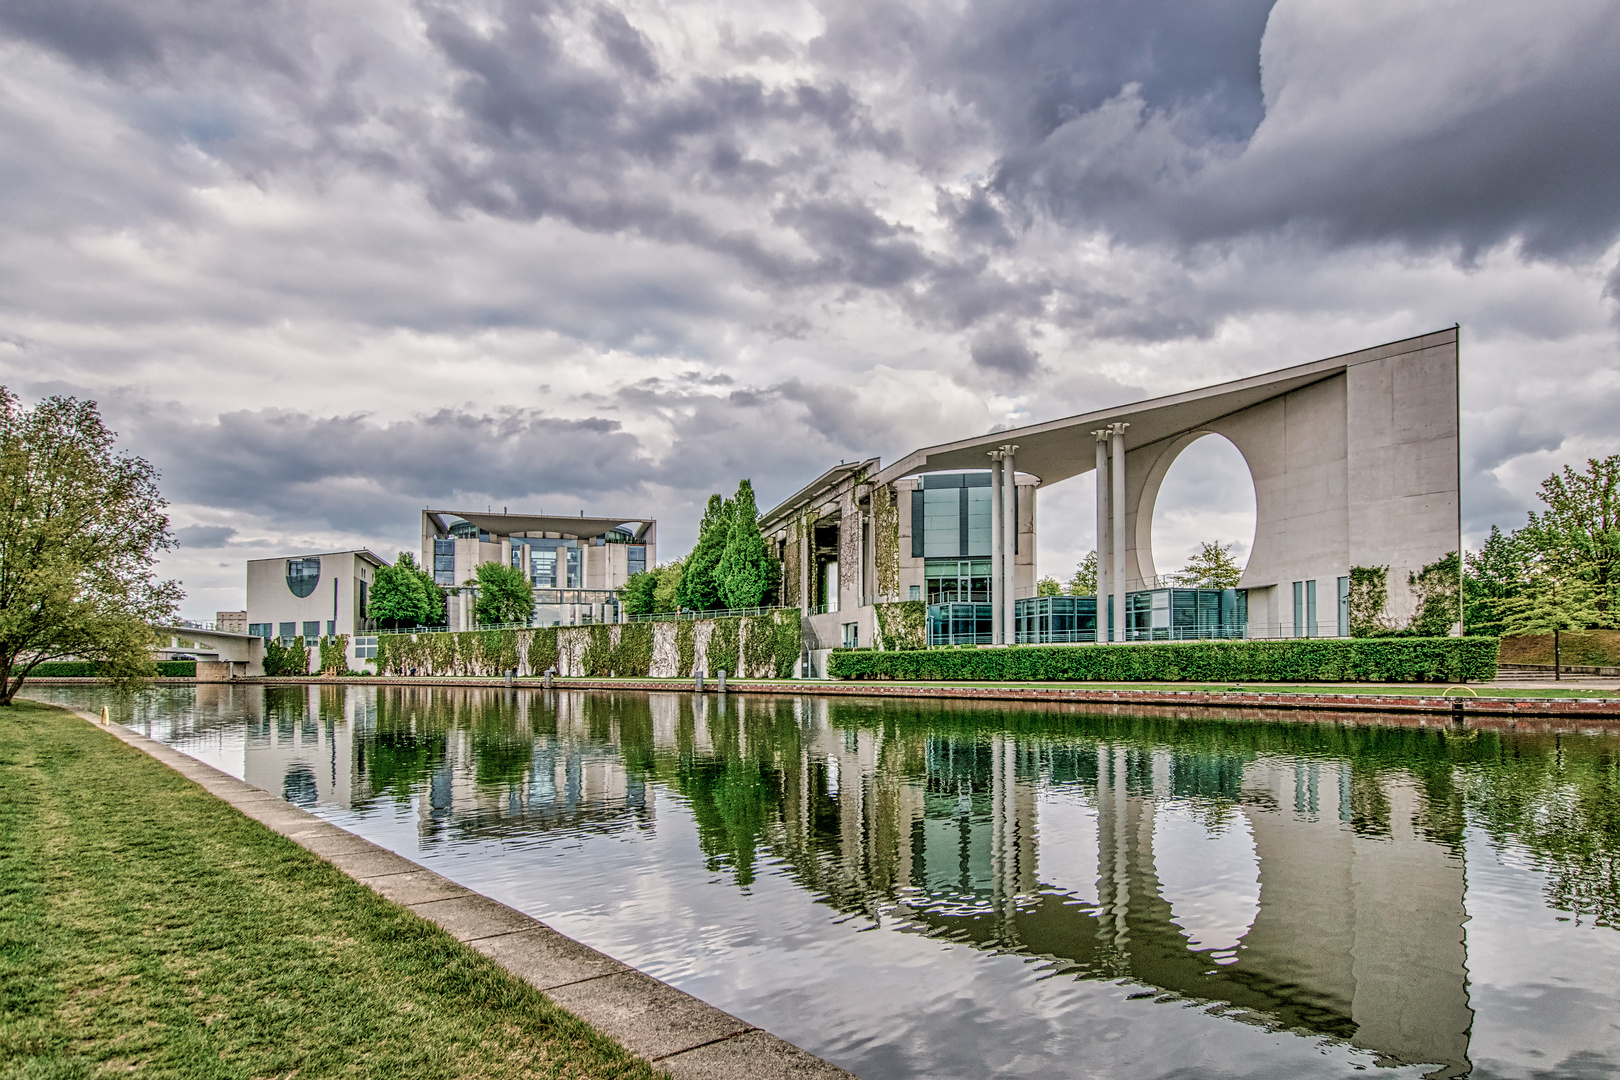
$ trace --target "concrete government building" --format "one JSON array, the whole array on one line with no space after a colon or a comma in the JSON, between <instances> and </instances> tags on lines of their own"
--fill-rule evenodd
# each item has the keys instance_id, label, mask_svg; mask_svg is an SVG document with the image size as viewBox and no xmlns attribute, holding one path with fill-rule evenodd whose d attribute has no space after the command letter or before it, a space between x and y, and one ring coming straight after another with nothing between
<instances>
[{"instance_id":1,"label":"concrete government building","mask_svg":"<svg viewBox=\"0 0 1620 1080\"><path fill-rule=\"evenodd\" d=\"M466 583L474 580L478 566L491 561L520 569L533 587L536 609L531 624L539 626L618 621L617 592L631 576L656 565L656 520L649 518L631 519L557 515L534 515L431 510L422 511L421 565L432 572L435 582L448 591L447 618L451 630L474 629L475 589Z\"/></svg>"},{"instance_id":2,"label":"concrete government building","mask_svg":"<svg viewBox=\"0 0 1620 1080\"><path fill-rule=\"evenodd\" d=\"M803 610L808 651L873 643L879 604L924 601L929 643L1086 642L1218 637L1345 637L1351 567L1388 567L1390 613L1399 619L1412 613L1407 574L1460 549L1458 330L1450 329L1200 389L915 450L887 467L877 458L836 466L765 514L760 525L783 563L782 603ZM1173 461L1195 440L1214 433L1232 441L1248 465L1256 496L1256 531L1242 580L1231 590L1170 588L1153 562L1151 529L1156 496ZM1090 471L1097 488L1098 597L1036 598L1037 490Z\"/></svg>"}]
</instances>

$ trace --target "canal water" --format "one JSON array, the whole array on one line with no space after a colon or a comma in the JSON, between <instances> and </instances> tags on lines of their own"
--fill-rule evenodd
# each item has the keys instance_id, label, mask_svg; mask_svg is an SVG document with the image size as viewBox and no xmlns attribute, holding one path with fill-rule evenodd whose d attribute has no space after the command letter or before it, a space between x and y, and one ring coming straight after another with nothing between
<instances>
[{"instance_id":1,"label":"canal water","mask_svg":"<svg viewBox=\"0 0 1620 1080\"><path fill-rule=\"evenodd\" d=\"M1325 715L1291 723L1094 716L1077 707L882 700L339 686L155 688L124 699L102 690L29 687L28 696L94 709L257 785L871 1079L965 1077L1337 1077L1375 1069L1385 1076L1587 1078L1620 1073L1620 739L1358 726Z\"/></svg>"}]
</instances>

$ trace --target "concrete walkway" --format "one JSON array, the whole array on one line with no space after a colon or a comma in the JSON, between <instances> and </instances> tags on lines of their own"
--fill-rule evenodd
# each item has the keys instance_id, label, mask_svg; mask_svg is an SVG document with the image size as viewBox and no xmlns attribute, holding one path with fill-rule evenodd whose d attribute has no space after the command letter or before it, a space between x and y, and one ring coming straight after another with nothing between
<instances>
[{"instance_id":1,"label":"concrete walkway","mask_svg":"<svg viewBox=\"0 0 1620 1080\"><path fill-rule=\"evenodd\" d=\"M414 912L545 993L552 1000L675 1078L714 1080L854 1080L853 1075L743 1021L563 935L531 917L477 893L290 804L280 798L116 723L104 729L159 761L247 815L327 861L387 899ZM92 715L74 709L80 717L101 727Z\"/></svg>"}]
</instances>

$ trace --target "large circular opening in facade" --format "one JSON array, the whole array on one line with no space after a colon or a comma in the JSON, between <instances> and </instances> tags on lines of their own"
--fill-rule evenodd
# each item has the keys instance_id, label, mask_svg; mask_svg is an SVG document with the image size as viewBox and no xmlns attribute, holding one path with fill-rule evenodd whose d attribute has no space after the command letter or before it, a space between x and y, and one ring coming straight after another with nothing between
<instances>
[{"instance_id":1,"label":"large circular opening in facade","mask_svg":"<svg viewBox=\"0 0 1620 1080\"><path fill-rule=\"evenodd\" d=\"M1221 435L1209 434L1198 438L1181 452L1168 469L1154 505L1151 536L1153 563L1162 582L1176 576L1178 583L1192 584L1211 562L1210 545L1216 545L1239 572L1246 565L1255 535L1256 501L1253 482L1246 461L1235 445ZM1230 579L1221 586L1230 587Z\"/></svg>"}]
</instances>

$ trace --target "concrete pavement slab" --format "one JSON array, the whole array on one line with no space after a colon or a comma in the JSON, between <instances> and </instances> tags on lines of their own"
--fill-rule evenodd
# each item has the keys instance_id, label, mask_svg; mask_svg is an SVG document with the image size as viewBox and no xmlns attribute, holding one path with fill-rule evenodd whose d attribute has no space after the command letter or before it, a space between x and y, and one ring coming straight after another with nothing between
<instances>
[{"instance_id":1,"label":"concrete pavement slab","mask_svg":"<svg viewBox=\"0 0 1620 1080\"><path fill-rule=\"evenodd\" d=\"M351 854L338 854L327 857L330 862L350 876L362 881L374 877L403 874L423 870L419 865L383 849L383 851L364 851Z\"/></svg>"},{"instance_id":2,"label":"concrete pavement slab","mask_svg":"<svg viewBox=\"0 0 1620 1080\"><path fill-rule=\"evenodd\" d=\"M408 872L360 878L363 883L391 901L405 906L471 895L471 891L431 871L419 869Z\"/></svg>"},{"instance_id":3,"label":"concrete pavement slab","mask_svg":"<svg viewBox=\"0 0 1620 1080\"><path fill-rule=\"evenodd\" d=\"M589 979L631 970L628 966L542 925L530 931L503 935L470 942L471 946L539 989L546 990Z\"/></svg>"},{"instance_id":4,"label":"concrete pavement slab","mask_svg":"<svg viewBox=\"0 0 1620 1080\"><path fill-rule=\"evenodd\" d=\"M530 917L484 896L475 893L464 897L433 901L410 905L410 910L433 922L459 941L465 942L534 929L542 925Z\"/></svg>"},{"instance_id":5,"label":"concrete pavement slab","mask_svg":"<svg viewBox=\"0 0 1620 1080\"><path fill-rule=\"evenodd\" d=\"M852 1074L766 1032L757 1029L737 1036L667 1057L658 1062L659 1068L677 1080L856 1080Z\"/></svg>"},{"instance_id":6,"label":"concrete pavement slab","mask_svg":"<svg viewBox=\"0 0 1620 1080\"><path fill-rule=\"evenodd\" d=\"M547 992L554 1001L598 1029L615 1038L633 1052L655 1060L754 1029L749 1024L641 972L632 970L563 986Z\"/></svg>"}]
</instances>

